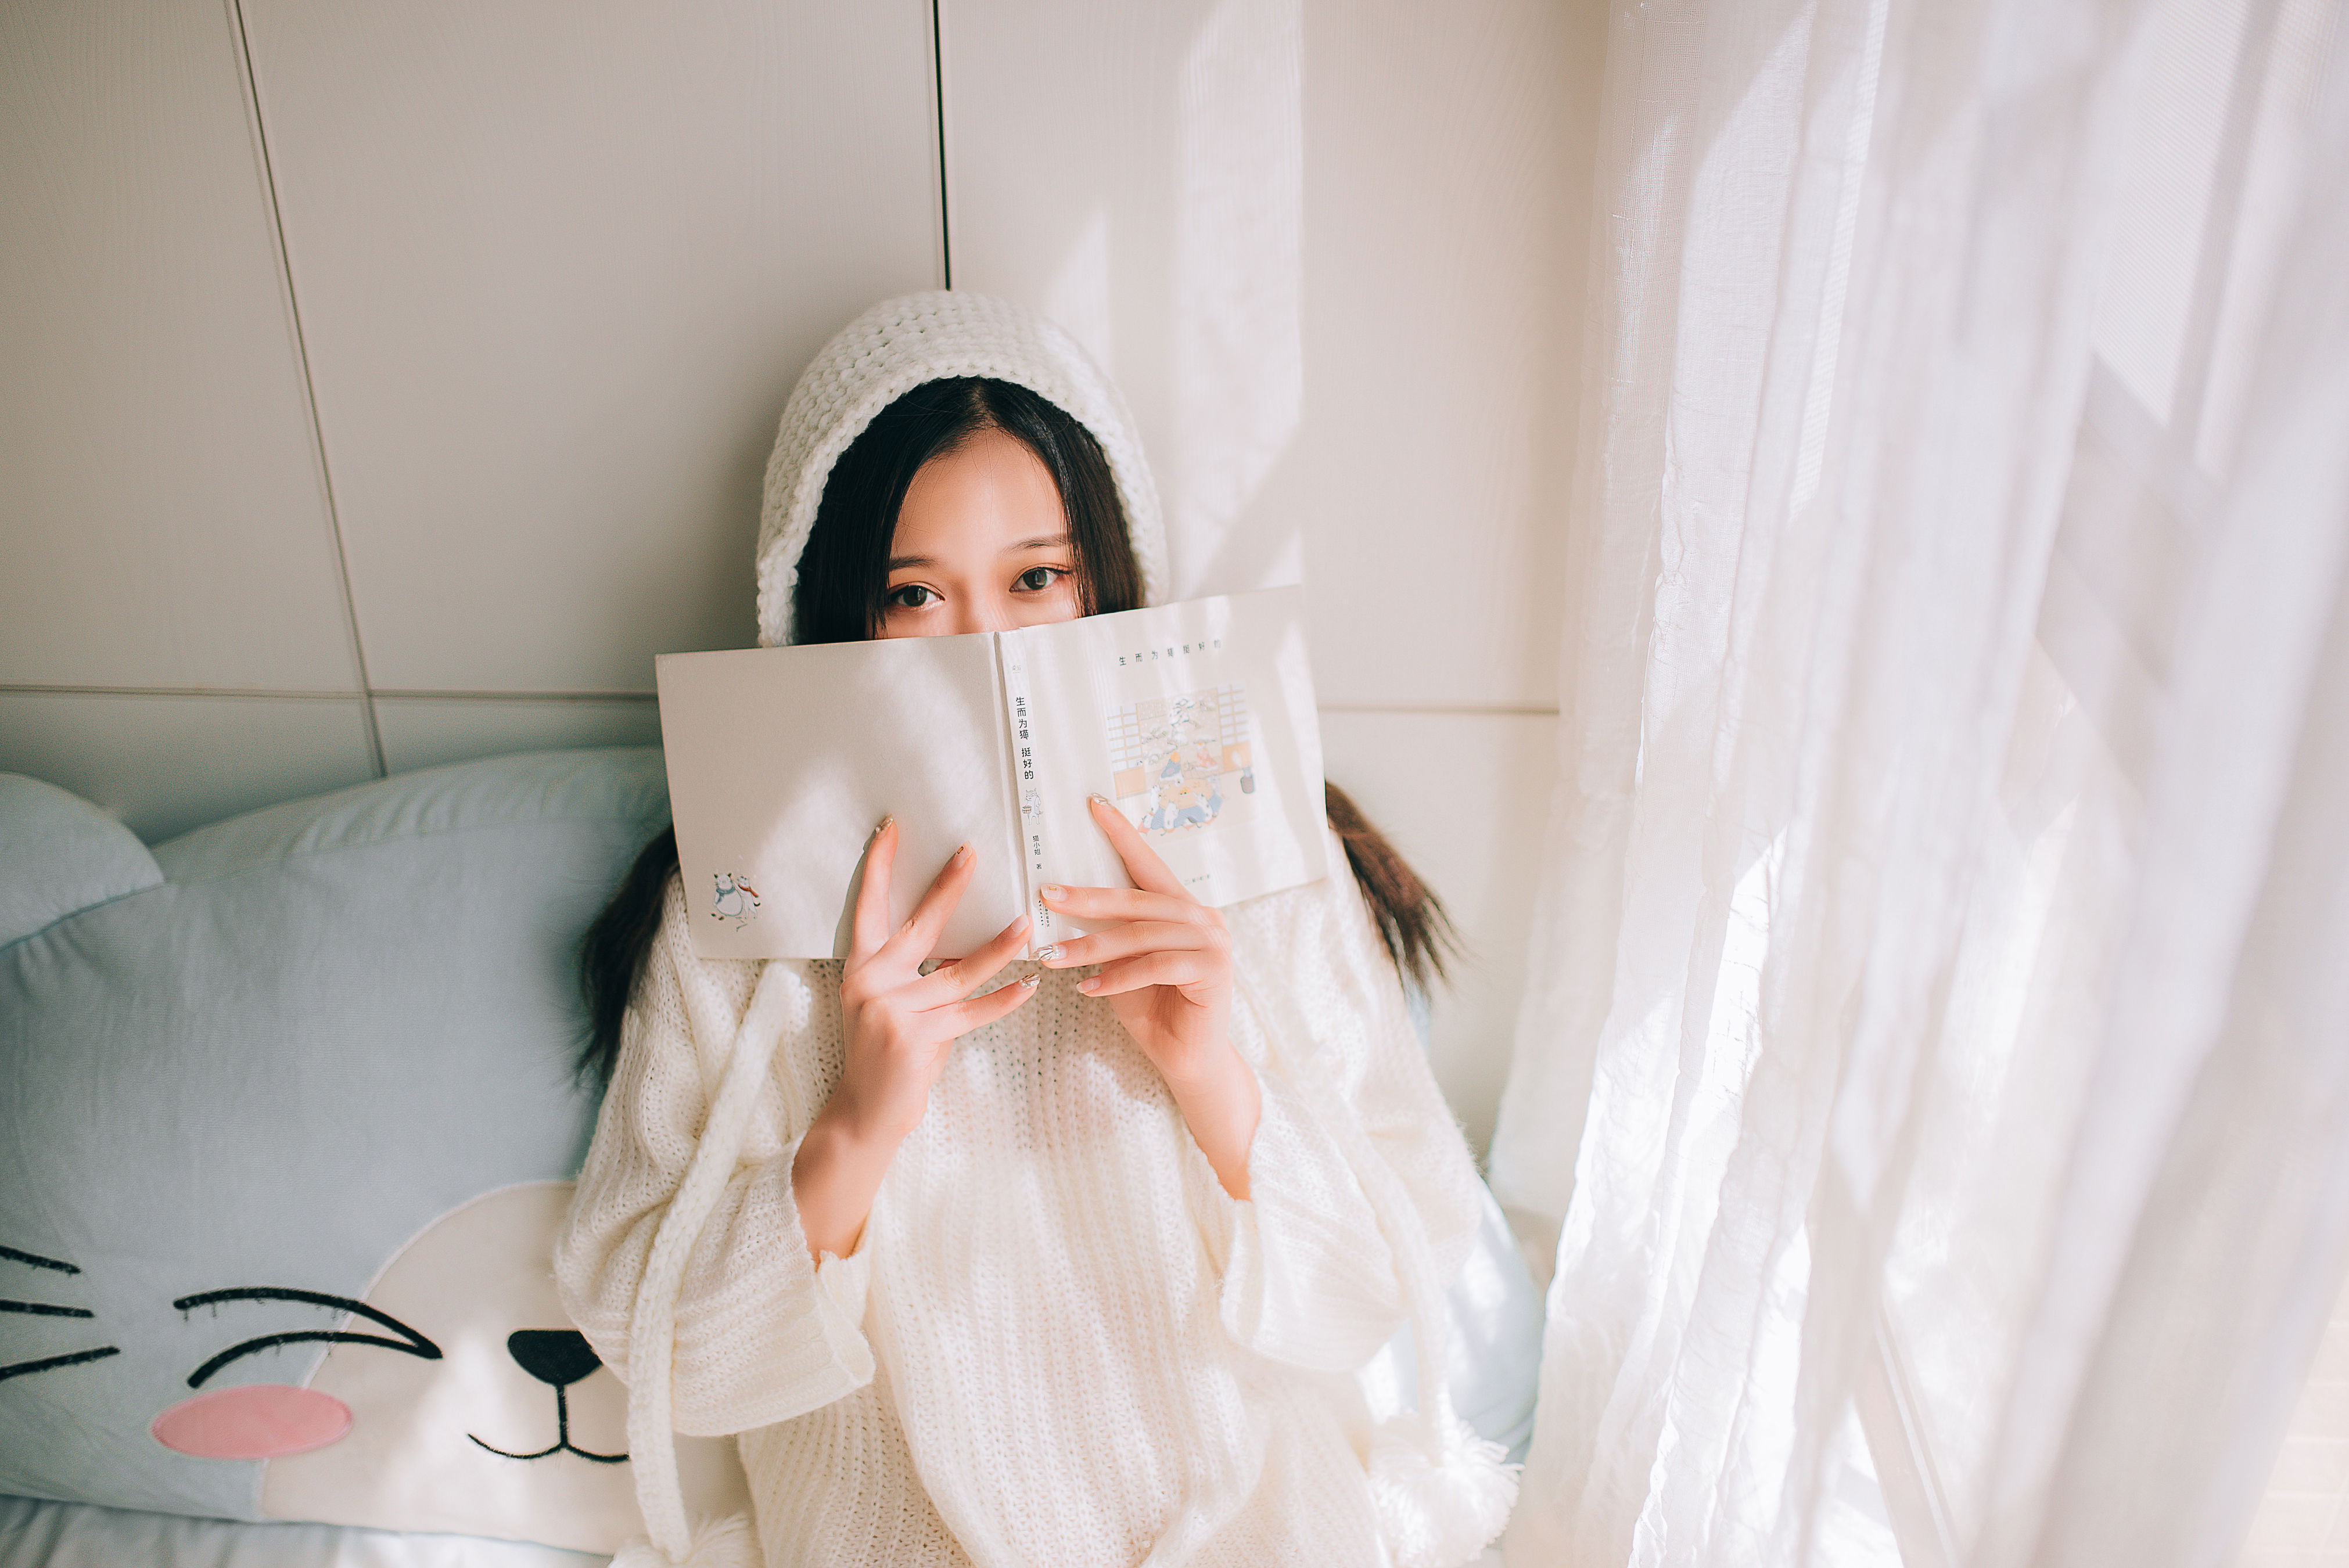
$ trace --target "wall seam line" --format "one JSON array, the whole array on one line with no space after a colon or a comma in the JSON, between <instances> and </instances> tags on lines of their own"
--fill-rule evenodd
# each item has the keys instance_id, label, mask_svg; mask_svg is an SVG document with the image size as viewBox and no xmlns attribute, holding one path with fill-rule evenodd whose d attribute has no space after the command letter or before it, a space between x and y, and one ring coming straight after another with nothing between
<instances>
[{"instance_id":1,"label":"wall seam line","mask_svg":"<svg viewBox=\"0 0 2349 1568\"><path fill-rule=\"evenodd\" d=\"M212 698L218 699L363 702L368 694L357 689L315 689L191 686L115 686L28 683L0 683L0 696L30 695L155 698Z\"/></svg>"},{"instance_id":2,"label":"wall seam line","mask_svg":"<svg viewBox=\"0 0 2349 1568\"><path fill-rule=\"evenodd\" d=\"M525 702L647 704L658 701L656 692L616 690L489 690L374 688L288 688L196 686L182 686L0 682L0 696L29 695L214 699L374 702L409 700L473 702Z\"/></svg>"},{"instance_id":3,"label":"wall seam line","mask_svg":"<svg viewBox=\"0 0 2349 1568\"><path fill-rule=\"evenodd\" d=\"M944 76L941 0L931 0L934 102L936 119L941 252L941 273L944 288L953 290L949 187L948 183L947 98Z\"/></svg>"},{"instance_id":4,"label":"wall seam line","mask_svg":"<svg viewBox=\"0 0 2349 1568\"><path fill-rule=\"evenodd\" d=\"M228 0L228 8L235 34L271 224L275 237L285 301L293 335L303 397L309 414L314 451L354 667L359 684L360 714L369 762L378 779L388 774L361 635L339 515L339 507L325 439L305 327L293 275L293 268L243 7L243 0Z\"/></svg>"},{"instance_id":5,"label":"wall seam line","mask_svg":"<svg viewBox=\"0 0 2349 1568\"><path fill-rule=\"evenodd\" d=\"M0 695L35 695L374 702L388 701L593 703L656 703L656 692L619 690L532 690L430 688L305 689L213 686L172 686L0 682ZM1317 704L1317 711L1324 714L1502 717L1516 717L1558 718L1561 709L1552 706L1464 702L1375 703L1336 701Z\"/></svg>"}]
</instances>

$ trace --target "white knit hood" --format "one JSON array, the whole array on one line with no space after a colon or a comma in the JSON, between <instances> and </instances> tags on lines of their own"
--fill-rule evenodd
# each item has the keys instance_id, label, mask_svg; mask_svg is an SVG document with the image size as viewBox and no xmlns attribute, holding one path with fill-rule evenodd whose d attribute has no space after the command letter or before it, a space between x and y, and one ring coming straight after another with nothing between
<instances>
[{"instance_id":1,"label":"white knit hood","mask_svg":"<svg viewBox=\"0 0 2349 1568\"><path fill-rule=\"evenodd\" d=\"M760 644L771 646L793 642L792 594L798 570L833 463L878 413L904 393L932 380L968 377L999 379L1030 389L1083 424L1102 445L1115 480L1142 579L1144 603L1163 603L1167 587L1164 539L1157 495L1130 414L1113 385L1070 335L1043 315L1009 301L967 292L930 291L888 299L864 312L826 344L799 379L785 409L766 472L757 562Z\"/></svg>"}]
</instances>

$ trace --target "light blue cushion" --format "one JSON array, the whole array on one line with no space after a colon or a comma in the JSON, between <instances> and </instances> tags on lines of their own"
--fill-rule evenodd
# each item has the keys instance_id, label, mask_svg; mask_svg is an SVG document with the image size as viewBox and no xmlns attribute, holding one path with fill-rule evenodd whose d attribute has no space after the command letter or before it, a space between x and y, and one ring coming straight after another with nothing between
<instances>
[{"instance_id":1,"label":"light blue cushion","mask_svg":"<svg viewBox=\"0 0 2349 1568\"><path fill-rule=\"evenodd\" d=\"M492 1189L571 1175L593 1123L594 1098L571 1071L584 1024L574 966L578 936L667 813L665 777L657 749L533 754L410 774L207 827L147 852L90 810L64 808L46 787L0 793L11 884L30 833L36 893L10 896L12 942L0 948L0 1296L87 1315L0 1314L0 1369L101 1349L103 1357L0 1377L0 1491L236 1519L255 1518L259 1461L191 1458L150 1437L150 1422L189 1393L189 1377L230 1338L333 1326L317 1308L252 1303L179 1312L174 1299L209 1291L264 1285L363 1298L378 1270L432 1219ZM244 1357L207 1386L301 1381L323 1347L301 1342Z\"/></svg>"},{"instance_id":2,"label":"light blue cushion","mask_svg":"<svg viewBox=\"0 0 2349 1568\"><path fill-rule=\"evenodd\" d=\"M1481 1435L1504 1446L1511 1461L1523 1461L1529 1446L1534 1422L1544 1322L1544 1302L1499 1202L1485 1190L1477 1244L1449 1292L1449 1390L1459 1416Z\"/></svg>"},{"instance_id":3,"label":"light blue cushion","mask_svg":"<svg viewBox=\"0 0 2349 1568\"><path fill-rule=\"evenodd\" d=\"M155 860L133 832L93 805L56 787L21 775L0 773L0 946L13 943L78 911L158 885L163 879Z\"/></svg>"}]
</instances>

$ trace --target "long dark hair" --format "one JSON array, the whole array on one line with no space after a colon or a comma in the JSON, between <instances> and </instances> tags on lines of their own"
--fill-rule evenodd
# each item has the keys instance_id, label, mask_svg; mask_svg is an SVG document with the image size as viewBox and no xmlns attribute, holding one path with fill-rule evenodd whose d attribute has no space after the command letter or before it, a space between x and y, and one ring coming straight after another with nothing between
<instances>
[{"instance_id":1,"label":"long dark hair","mask_svg":"<svg viewBox=\"0 0 2349 1568\"><path fill-rule=\"evenodd\" d=\"M1112 473L1100 445L1081 423L1029 388L992 378L959 377L923 383L886 406L844 450L828 477L792 590L794 640L803 644L862 641L878 633L885 603L890 550L903 500L917 471L932 459L951 452L984 430L999 430L1021 441L1044 463L1061 496L1069 528L1082 614L1124 611L1142 605L1142 582Z\"/></svg>"},{"instance_id":2,"label":"long dark hair","mask_svg":"<svg viewBox=\"0 0 2349 1568\"><path fill-rule=\"evenodd\" d=\"M1002 430L1030 448L1050 472L1067 515L1082 614L1110 613L1140 606L1143 583L1111 468L1097 440L1081 422L1028 388L996 379L960 377L922 384L888 404L843 451L830 473L792 593L794 626L799 643L857 642L875 634L885 603L889 549L905 493L921 466L988 429ZM617 1061L623 1021L658 931L666 886L680 862L673 827L649 841L582 942L582 982L589 1028L578 1062L583 1076L607 1081ZM1398 972L1423 989L1444 975L1446 956L1458 951L1456 934L1439 900L1341 789L1325 783L1327 814Z\"/></svg>"}]
</instances>

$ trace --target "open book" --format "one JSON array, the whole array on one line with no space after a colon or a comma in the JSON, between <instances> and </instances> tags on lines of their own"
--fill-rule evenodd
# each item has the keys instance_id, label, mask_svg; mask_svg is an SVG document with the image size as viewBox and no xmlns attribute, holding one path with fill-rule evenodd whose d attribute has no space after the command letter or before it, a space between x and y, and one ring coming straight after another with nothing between
<instances>
[{"instance_id":1,"label":"open book","mask_svg":"<svg viewBox=\"0 0 2349 1568\"><path fill-rule=\"evenodd\" d=\"M1299 590L1288 587L981 634L663 655L657 663L663 740L695 949L706 957L844 957L864 848L885 815L897 819L900 842L890 892L893 923L905 918L949 855L967 841L978 853L977 870L936 950L945 958L973 951L1026 910L1030 950L1081 930L1040 903L1044 885L1132 886L1121 861L1085 805L1089 793L1107 795L1199 901L1217 907L1325 876L1322 765Z\"/></svg>"}]
</instances>

